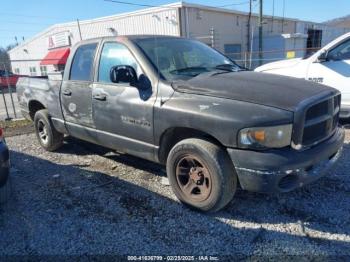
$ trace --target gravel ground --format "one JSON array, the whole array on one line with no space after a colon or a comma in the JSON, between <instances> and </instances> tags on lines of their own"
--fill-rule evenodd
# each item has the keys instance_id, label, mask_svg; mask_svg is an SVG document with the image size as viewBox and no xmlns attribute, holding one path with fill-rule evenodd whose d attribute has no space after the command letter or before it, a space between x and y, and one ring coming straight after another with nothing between
<instances>
[{"instance_id":1,"label":"gravel ground","mask_svg":"<svg viewBox=\"0 0 350 262\"><path fill-rule=\"evenodd\" d=\"M256 194L239 190L234 199L226 209L215 214L208 215L192 211L180 204L164 181L166 176L163 167L141 159L115 153L103 148L71 138L66 138L66 142L59 152L49 153L40 148L33 133L6 138L11 151L12 171L12 194L5 205L0 206L0 255L121 255L238 255L242 257L299 255L308 258L342 255L350 257L350 178L348 174L350 167L350 130L348 130L343 155L338 165L330 175L309 186L287 194L272 195Z\"/></svg>"}]
</instances>

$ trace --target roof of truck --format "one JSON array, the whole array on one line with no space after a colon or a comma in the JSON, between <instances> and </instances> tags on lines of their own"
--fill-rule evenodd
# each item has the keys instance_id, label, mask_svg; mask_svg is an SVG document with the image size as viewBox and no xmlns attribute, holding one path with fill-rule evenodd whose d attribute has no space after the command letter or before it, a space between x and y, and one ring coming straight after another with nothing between
<instances>
[{"instance_id":1,"label":"roof of truck","mask_svg":"<svg viewBox=\"0 0 350 262\"><path fill-rule=\"evenodd\" d=\"M109 36L92 38L80 41L79 44L86 42L89 42L99 40L106 40L104 39L111 40L123 40L121 39L136 40L143 39L166 38L183 39L183 37L174 36L168 35L122 35L118 36Z\"/></svg>"}]
</instances>

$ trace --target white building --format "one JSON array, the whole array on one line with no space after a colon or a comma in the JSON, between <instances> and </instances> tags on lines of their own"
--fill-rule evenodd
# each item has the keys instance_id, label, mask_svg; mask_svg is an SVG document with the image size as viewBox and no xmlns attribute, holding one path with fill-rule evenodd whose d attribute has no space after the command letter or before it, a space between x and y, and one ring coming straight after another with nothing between
<instances>
[{"instance_id":1,"label":"white building","mask_svg":"<svg viewBox=\"0 0 350 262\"><path fill-rule=\"evenodd\" d=\"M98 37L116 35L150 34L179 36L198 39L246 65L249 58L257 59L257 34L258 18L256 14L252 14L248 27L249 13L180 2L159 7L146 9L138 11L95 19L54 25L17 46L9 52L13 71L18 74L38 76L43 76L50 72L63 69L70 47L81 40ZM266 61L305 54L305 48L319 47L350 29L330 28L324 25L287 18L265 16L263 25L264 41L264 48ZM297 48L298 52L287 52ZM252 55L247 51L253 50Z\"/></svg>"}]
</instances>

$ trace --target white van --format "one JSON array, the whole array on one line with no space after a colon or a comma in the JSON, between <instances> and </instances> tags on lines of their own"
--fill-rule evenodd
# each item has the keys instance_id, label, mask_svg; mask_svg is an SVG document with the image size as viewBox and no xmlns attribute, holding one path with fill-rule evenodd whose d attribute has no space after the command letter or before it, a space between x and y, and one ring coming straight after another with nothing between
<instances>
[{"instance_id":1,"label":"white van","mask_svg":"<svg viewBox=\"0 0 350 262\"><path fill-rule=\"evenodd\" d=\"M308 58L301 58L284 60L266 64L255 69L255 71L289 76L317 82L336 88L342 93L342 102L340 116L342 118L350 118L350 32L341 36L330 43Z\"/></svg>"}]
</instances>

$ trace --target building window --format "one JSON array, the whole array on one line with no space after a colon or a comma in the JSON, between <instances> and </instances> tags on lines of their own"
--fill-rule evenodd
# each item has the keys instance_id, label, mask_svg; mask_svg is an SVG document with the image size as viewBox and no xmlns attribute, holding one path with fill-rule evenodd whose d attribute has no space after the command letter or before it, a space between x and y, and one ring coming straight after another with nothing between
<instances>
[{"instance_id":1,"label":"building window","mask_svg":"<svg viewBox=\"0 0 350 262\"><path fill-rule=\"evenodd\" d=\"M241 44L226 44L225 43L224 48L225 55L229 57L234 60L240 60L241 58Z\"/></svg>"},{"instance_id":2,"label":"building window","mask_svg":"<svg viewBox=\"0 0 350 262\"><path fill-rule=\"evenodd\" d=\"M59 72L61 72L65 70L65 64L57 64L59 65L54 65L54 71Z\"/></svg>"},{"instance_id":3,"label":"building window","mask_svg":"<svg viewBox=\"0 0 350 262\"><path fill-rule=\"evenodd\" d=\"M36 76L37 75L36 70L36 69L37 68L33 67L28 68L30 69L30 75L32 76Z\"/></svg>"},{"instance_id":4,"label":"building window","mask_svg":"<svg viewBox=\"0 0 350 262\"><path fill-rule=\"evenodd\" d=\"M48 75L47 72L47 66L40 66L41 76L47 76Z\"/></svg>"},{"instance_id":5,"label":"building window","mask_svg":"<svg viewBox=\"0 0 350 262\"><path fill-rule=\"evenodd\" d=\"M14 71L15 74L20 74L20 69L19 68L15 68Z\"/></svg>"},{"instance_id":6,"label":"building window","mask_svg":"<svg viewBox=\"0 0 350 262\"><path fill-rule=\"evenodd\" d=\"M308 34L307 43L307 56L309 56L311 55L320 49L322 42L322 30L310 29L308 29L307 34Z\"/></svg>"}]
</instances>

